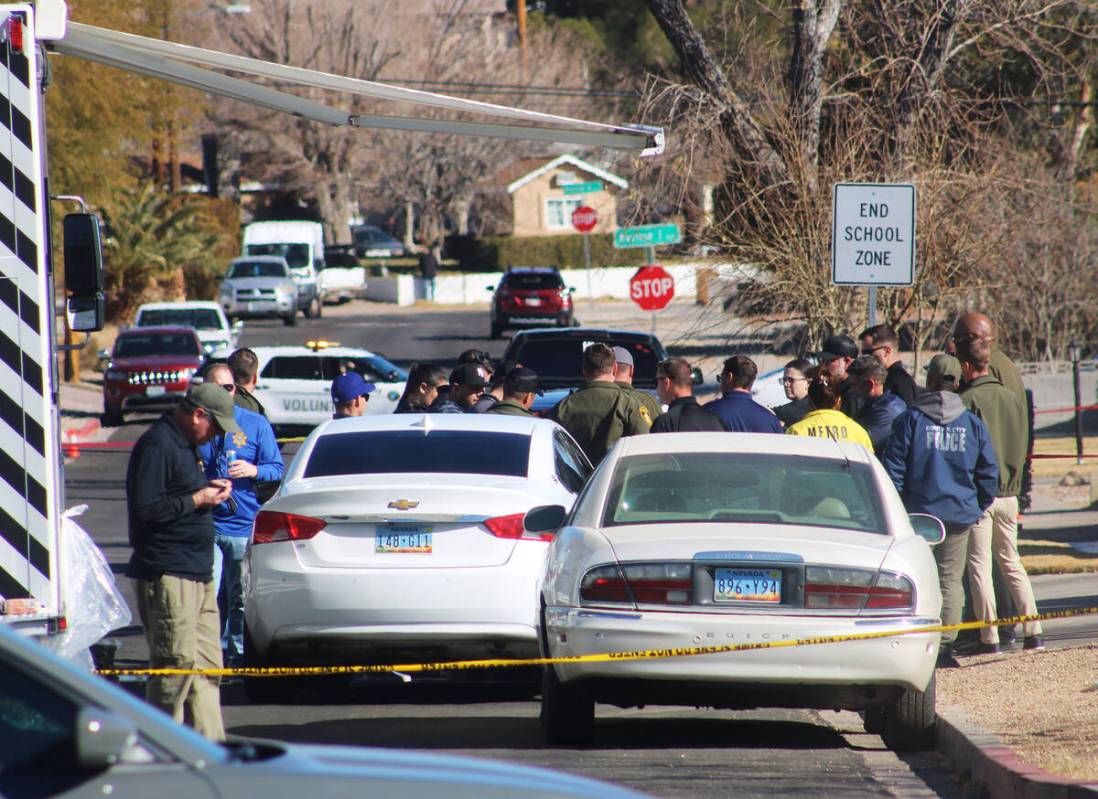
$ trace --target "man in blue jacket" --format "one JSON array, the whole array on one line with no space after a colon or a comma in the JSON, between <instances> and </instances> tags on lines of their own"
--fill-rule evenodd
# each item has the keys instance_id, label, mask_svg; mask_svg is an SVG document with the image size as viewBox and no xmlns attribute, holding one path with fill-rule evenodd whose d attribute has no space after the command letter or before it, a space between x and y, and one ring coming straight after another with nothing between
<instances>
[{"instance_id":1,"label":"man in blue jacket","mask_svg":"<svg viewBox=\"0 0 1098 799\"><path fill-rule=\"evenodd\" d=\"M772 411L754 400L751 391L757 375L757 366L751 358L743 355L736 355L725 360L719 380L722 398L709 402L703 407L720 418L731 432L783 433L781 423Z\"/></svg>"},{"instance_id":2,"label":"man in blue jacket","mask_svg":"<svg viewBox=\"0 0 1098 799\"><path fill-rule=\"evenodd\" d=\"M881 459L908 512L933 514L945 524L947 536L935 551L943 600L942 607L942 624L951 625L960 623L964 600L962 578L966 563L970 531L994 501L998 487L998 463L988 430L981 420L968 410L954 391L961 381L961 364L954 356L942 354L932 360L927 373L927 392L894 421L892 434ZM940 666L957 666L952 651L958 632L950 631L942 633L938 662Z\"/></svg>"},{"instance_id":3,"label":"man in blue jacket","mask_svg":"<svg viewBox=\"0 0 1098 799\"><path fill-rule=\"evenodd\" d=\"M219 504L213 511L215 529L214 580L222 628L221 644L224 662L228 668L242 663L244 617L241 570L245 550L259 506L255 488L257 482L279 481L283 476L284 465L272 427L263 415L235 406L233 415L242 432L218 435L198 449L208 478L228 478L232 480L232 502ZM233 373L226 364L214 364L205 371L204 382L217 385L232 394L235 390Z\"/></svg>"},{"instance_id":4,"label":"man in blue jacket","mask_svg":"<svg viewBox=\"0 0 1098 799\"><path fill-rule=\"evenodd\" d=\"M875 454L880 457L891 434L893 421L909 407L900 396L884 389L888 372L877 358L871 355L863 355L855 359L848 368L848 376L858 394L865 402L856 420L868 433L873 444Z\"/></svg>"}]
</instances>

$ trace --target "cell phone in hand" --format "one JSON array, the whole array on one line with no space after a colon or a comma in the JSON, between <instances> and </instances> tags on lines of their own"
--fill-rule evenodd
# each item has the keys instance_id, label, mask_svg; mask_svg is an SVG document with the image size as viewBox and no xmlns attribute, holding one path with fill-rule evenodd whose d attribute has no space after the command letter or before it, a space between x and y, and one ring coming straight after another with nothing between
<instances>
[{"instance_id":1,"label":"cell phone in hand","mask_svg":"<svg viewBox=\"0 0 1098 799\"><path fill-rule=\"evenodd\" d=\"M237 508L237 503L234 496L230 495L222 504L229 513L235 513Z\"/></svg>"}]
</instances>

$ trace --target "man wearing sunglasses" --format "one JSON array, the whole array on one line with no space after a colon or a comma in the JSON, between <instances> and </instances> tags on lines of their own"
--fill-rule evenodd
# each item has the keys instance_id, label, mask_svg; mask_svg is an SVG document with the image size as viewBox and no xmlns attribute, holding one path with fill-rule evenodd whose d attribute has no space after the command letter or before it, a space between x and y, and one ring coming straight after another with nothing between
<instances>
[{"instance_id":1,"label":"man wearing sunglasses","mask_svg":"<svg viewBox=\"0 0 1098 799\"><path fill-rule=\"evenodd\" d=\"M899 336L888 324L880 324L863 330L860 336L861 355L872 355L888 370L883 390L898 396L908 406L912 405L922 390L917 386L913 377L906 370L899 355Z\"/></svg>"},{"instance_id":2,"label":"man wearing sunglasses","mask_svg":"<svg viewBox=\"0 0 1098 799\"><path fill-rule=\"evenodd\" d=\"M219 635L223 661L229 667L241 665L243 660L243 603L242 566L245 550L260 503L256 491L256 483L280 481L284 471L284 464L272 427L264 416L234 404L233 417L239 428L237 432L217 434L199 449L208 479L229 479L232 484L232 500L218 505L211 511L216 531L213 569L214 587L221 623ZM234 372L225 364L215 363L204 370L204 385L216 386L232 399L238 389L234 382Z\"/></svg>"}]
</instances>

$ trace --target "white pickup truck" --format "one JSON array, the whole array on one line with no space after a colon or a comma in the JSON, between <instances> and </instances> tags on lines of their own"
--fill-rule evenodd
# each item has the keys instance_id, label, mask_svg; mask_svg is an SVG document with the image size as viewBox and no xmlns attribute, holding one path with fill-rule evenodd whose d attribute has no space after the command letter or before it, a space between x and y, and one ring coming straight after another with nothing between
<instances>
[{"instance_id":1,"label":"white pickup truck","mask_svg":"<svg viewBox=\"0 0 1098 799\"><path fill-rule=\"evenodd\" d=\"M351 245L329 245L325 251L323 268L318 272L318 282L322 300L327 303L344 303L352 299L363 297L366 289L366 269L359 263Z\"/></svg>"}]
</instances>

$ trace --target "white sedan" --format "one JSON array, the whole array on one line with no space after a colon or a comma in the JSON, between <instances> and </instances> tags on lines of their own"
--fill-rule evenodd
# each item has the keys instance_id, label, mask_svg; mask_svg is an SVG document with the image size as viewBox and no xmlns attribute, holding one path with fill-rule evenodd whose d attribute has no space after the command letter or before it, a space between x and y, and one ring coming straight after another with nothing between
<instances>
[{"instance_id":1,"label":"white sedan","mask_svg":"<svg viewBox=\"0 0 1098 799\"><path fill-rule=\"evenodd\" d=\"M255 665L382 663L493 657L534 657L538 650L538 582L552 535L528 534L523 527L524 514L537 505L571 506L592 469L572 437L552 421L499 415L428 415L410 414L332 420L318 427L303 443L274 498L258 512L245 562L245 659ZM278 690L270 678L255 678L245 683L250 696L260 699L277 697Z\"/></svg>"},{"instance_id":2,"label":"white sedan","mask_svg":"<svg viewBox=\"0 0 1098 799\"><path fill-rule=\"evenodd\" d=\"M550 657L568 657L643 650L776 642L939 625L941 598L931 544L941 542L945 530L935 517L908 515L893 486L872 453L857 445L785 435L684 433L623 438L600 465L552 544L542 588L542 647ZM869 730L882 733L888 745L899 750L931 746L935 721L933 677L940 633L928 632L808 646L763 648L687 657L556 664L547 668L543 679L542 726L551 743L586 743L592 736L596 702L619 705L678 704L737 709L769 706L863 710ZM557 532L563 509L541 508L529 513L525 526L532 532Z\"/></svg>"},{"instance_id":3,"label":"white sedan","mask_svg":"<svg viewBox=\"0 0 1098 799\"><path fill-rule=\"evenodd\" d=\"M334 409L330 395L330 387L333 379L345 370L355 370L376 387L367 404L366 415L391 414L404 390L407 373L381 356L366 349L339 346L322 341L314 341L302 346L273 346L252 348L258 358L258 381L254 395L263 403L269 422L280 431L292 429L309 429L333 417Z\"/></svg>"}]
</instances>

